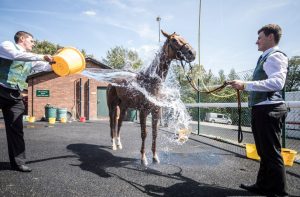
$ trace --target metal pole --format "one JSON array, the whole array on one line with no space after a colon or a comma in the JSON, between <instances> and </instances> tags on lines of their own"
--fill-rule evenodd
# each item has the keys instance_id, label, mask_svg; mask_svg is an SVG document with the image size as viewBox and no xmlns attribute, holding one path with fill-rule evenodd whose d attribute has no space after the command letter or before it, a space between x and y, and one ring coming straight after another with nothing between
<instances>
[{"instance_id":1,"label":"metal pole","mask_svg":"<svg viewBox=\"0 0 300 197\"><path fill-rule=\"evenodd\" d=\"M159 40L158 38L158 43L160 43L160 24L161 18L158 16L156 19L156 20L158 23L158 36ZM159 110L160 116L160 122L159 120L160 124L158 125L162 126L162 116L163 112L162 114L163 108L160 108L160 112Z\"/></svg>"},{"instance_id":2,"label":"metal pole","mask_svg":"<svg viewBox=\"0 0 300 197\"><path fill-rule=\"evenodd\" d=\"M199 2L199 17L198 32L198 63L200 67L200 35L201 19L200 21L201 17L201 0ZM201 119L200 114L200 107L198 107L198 136L200 133L200 117ZM199 104L200 102L200 92L198 90L197 100ZM200 89L200 80L198 77L198 89Z\"/></svg>"},{"instance_id":3,"label":"metal pole","mask_svg":"<svg viewBox=\"0 0 300 197\"><path fill-rule=\"evenodd\" d=\"M90 79L88 79L87 84L87 120L90 120Z\"/></svg>"},{"instance_id":4,"label":"metal pole","mask_svg":"<svg viewBox=\"0 0 300 197\"><path fill-rule=\"evenodd\" d=\"M200 133L200 117L201 119L200 112L200 107L198 107L198 136ZM200 92L198 90L197 100L199 104L200 102ZM198 89L200 86L200 80L198 77Z\"/></svg>"},{"instance_id":5,"label":"metal pole","mask_svg":"<svg viewBox=\"0 0 300 197\"><path fill-rule=\"evenodd\" d=\"M32 82L31 86L32 84L32 88L31 97L32 97L31 104L31 116L34 116L34 111L33 107L34 103L34 82L32 77L31 84Z\"/></svg>"},{"instance_id":6,"label":"metal pole","mask_svg":"<svg viewBox=\"0 0 300 197\"><path fill-rule=\"evenodd\" d=\"M156 19L156 20L158 23L159 28L158 29L159 40L158 40L160 44L160 24L161 18L158 16Z\"/></svg>"}]
</instances>

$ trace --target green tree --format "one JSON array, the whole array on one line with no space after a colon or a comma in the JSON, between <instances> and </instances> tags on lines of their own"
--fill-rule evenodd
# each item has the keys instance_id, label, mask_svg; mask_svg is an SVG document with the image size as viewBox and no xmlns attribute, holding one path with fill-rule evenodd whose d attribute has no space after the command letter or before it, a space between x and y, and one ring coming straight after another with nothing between
<instances>
[{"instance_id":1,"label":"green tree","mask_svg":"<svg viewBox=\"0 0 300 197\"><path fill-rule=\"evenodd\" d=\"M32 52L34 53L41 54L47 54L52 55L56 54L58 50L63 48L63 46L58 45L45 40L44 41L40 41L36 40L35 45L33 48ZM93 55L87 55L86 51L83 49L80 50L84 57L93 57Z\"/></svg>"},{"instance_id":2,"label":"green tree","mask_svg":"<svg viewBox=\"0 0 300 197\"><path fill-rule=\"evenodd\" d=\"M87 54L86 50L82 49L81 48L81 52L85 58L86 57L94 58L94 55L90 54Z\"/></svg>"},{"instance_id":3,"label":"green tree","mask_svg":"<svg viewBox=\"0 0 300 197\"><path fill-rule=\"evenodd\" d=\"M48 41L39 41L37 40L34 47L33 48L32 52L34 53L43 54L47 54L54 55L57 51L57 50L62 48L62 46L55 44L52 43Z\"/></svg>"},{"instance_id":4,"label":"green tree","mask_svg":"<svg viewBox=\"0 0 300 197\"><path fill-rule=\"evenodd\" d=\"M143 63L141 59L139 57L137 52L130 50L123 48L125 47L119 46L115 46L117 47L112 48L107 52L106 57L107 58L103 58L103 62L109 66L113 68L119 69L123 69L129 63L133 69L135 69L139 68L142 64Z\"/></svg>"},{"instance_id":5,"label":"green tree","mask_svg":"<svg viewBox=\"0 0 300 197\"><path fill-rule=\"evenodd\" d=\"M240 79L238 75L235 70L236 69L231 69L229 74L228 77L229 80L233 80Z\"/></svg>"},{"instance_id":6,"label":"green tree","mask_svg":"<svg viewBox=\"0 0 300 197\"><path fill-rule=\"evenodd\" d=\"M290 92L291 91L296 91L300 89L300 56L293 56L289 61L289 70L287 78L286 89L286 91Z\"/></svg>"},{"instance_id":7,"label":"green tree","mask_svg":"<svg viewBox=\"0 0 300 197\"><path fill-rule=\"evenodd\" d=\"M219 79L218 81L221 85L226 79L226 75L225 77L224 70L222 69L218 72L219 75Z\"/></svg>"}]
</instances>

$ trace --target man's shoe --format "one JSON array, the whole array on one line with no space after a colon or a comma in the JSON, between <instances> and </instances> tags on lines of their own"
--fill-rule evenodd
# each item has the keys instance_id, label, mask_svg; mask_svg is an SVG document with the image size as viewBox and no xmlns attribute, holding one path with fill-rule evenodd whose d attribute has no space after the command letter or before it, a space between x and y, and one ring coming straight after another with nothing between
<instances>
[{"instance_id":1,"label":"man's shoe","mask_svg":"<svg viewBox=\"0 0 300 197\"><path fill-rule=\"evenodd\" d=\"M24 172L30 172L33 170L27 166L23 165L16 165L18 166L13 166L12 169L17 171Z\"/></svg>"},{"instance_id":2,"label":"man's shoe","mask_svg":"<svg viewBox=\"0 0 300 197\"><path fill-rule=\"evenodd\" d=\"M257 185L255 184L251 185L247 185L241 184L240 187L241 188L253 193L260 194L264 195L265 194L267 193Z\"/></svg>"},{"instance_id":3,"label":"man's shoe","mask_svg":"<svg viewBox=\"0 0 300 197\"><path fill-rule=\"evenodd\" d=\"M275 197L289 197L289 194L286 192L274 192L276 193L271 193L270 196Z\"/></svg>"}]
</instances>

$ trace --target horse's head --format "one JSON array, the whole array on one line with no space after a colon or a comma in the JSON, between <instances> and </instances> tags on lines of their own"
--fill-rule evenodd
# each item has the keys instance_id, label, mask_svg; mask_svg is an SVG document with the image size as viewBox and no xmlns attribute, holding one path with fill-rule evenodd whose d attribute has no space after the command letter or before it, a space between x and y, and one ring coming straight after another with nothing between
<instances>
[{"instance_id":1,"label":"horse's head","mask_svg":"<svg viewBox=\"0 0 300 197\"><path fill-rule=\"evenodd\" d=\"M189 43L182 37L174 32L173 34L169 34L161 30L162 33L167 39L164 46L164 50L169 60L177 59L182 61L183 60L187 62L191 62L195 60L196 54L195 50L191 47Z\"/></svg>"},{"instance_id":2,"label":"horse's head","mask_svg":"<svg viewBox=\"0 0 300 197\"><path fill-rule=\"evenodd\" d=\"M174 32L173 34L169 34L163 31L161 31L162 33L167 39L164 44L159 55L159 66L156 61L152 62L152 63L146 70L142 71L143 75L147 76L155 74L158 75L163 81L166 77L169 69L169 66L172 60L180 60L181 64L185 62L189 63L196 59L195 58L196 53L195 51L190 45L190 44L186 42L184 38Z\"/></svg>"}]
</instances>

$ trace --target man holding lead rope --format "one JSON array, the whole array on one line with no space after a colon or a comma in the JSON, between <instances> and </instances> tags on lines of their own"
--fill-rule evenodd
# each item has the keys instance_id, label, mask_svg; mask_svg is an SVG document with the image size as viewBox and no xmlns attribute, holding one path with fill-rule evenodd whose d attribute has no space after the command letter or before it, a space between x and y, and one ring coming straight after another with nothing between
<instances>
[{"instance_id":1,"label":"man holding lead rope","mask_svg":"<svg viewBox=\"0 0 300 197\"><path fill-rule=\"evenodd\" d=\"M240 187L251 192L264 195L279 196L288 196L287 189L285 166L281 154L281 142L280 144L282 126L287 113L287 108L282 96L282 91L285 85L288 67L288 58L283 52L279 50L278 44L280 40L282 33L281 27L273 23L265 26L258 30L258 38L256 42L258 46L258 50L263 52L258 61L253 74L253 81L247 81L235 80L228 82L232 87L239 90L244 90L249 92L249 107L251 107L251 125L256 147L261 160L256 182L252 185L247 185L241 184Z\"/></svg>"}]
</instances>

